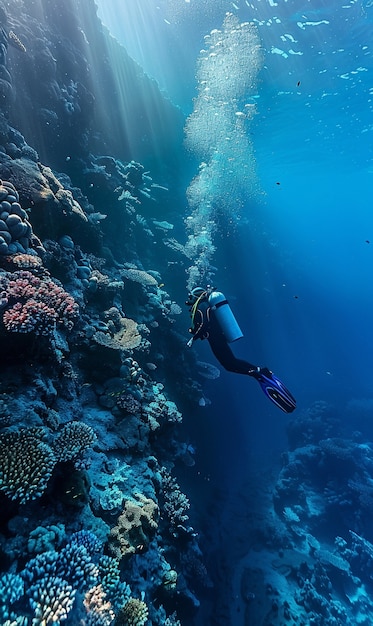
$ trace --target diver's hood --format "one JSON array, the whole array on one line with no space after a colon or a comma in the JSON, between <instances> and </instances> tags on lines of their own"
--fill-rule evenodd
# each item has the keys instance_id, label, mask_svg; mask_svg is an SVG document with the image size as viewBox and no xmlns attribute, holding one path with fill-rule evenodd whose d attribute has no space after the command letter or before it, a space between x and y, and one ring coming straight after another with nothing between
<instances>
[{"instance_id":1,"label":"diver's hood","mask_svg":"<svg viewBox=\"0 0 373 626\"><path fill-rule=\"evenodd\" d=\"M190 291L188 295L188 299L186 303L187 305L192 306L197 300L202 297L205 292L206 294L206 289L201 287L196 287Z\"/></svg>"}]
</instances>

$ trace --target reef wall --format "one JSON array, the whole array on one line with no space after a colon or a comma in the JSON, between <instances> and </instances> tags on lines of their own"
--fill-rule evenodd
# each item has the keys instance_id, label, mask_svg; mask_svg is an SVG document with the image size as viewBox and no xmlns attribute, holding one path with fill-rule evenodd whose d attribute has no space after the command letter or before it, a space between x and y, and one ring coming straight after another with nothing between
<instances>
[{"instance_id":1,"label":"reef wall","mask_svg":"<svg viewBox=\"0 0 373 626\"><path fill-rule=\"evenodd\" d=\"M7 14L2 13L3 31L14 34L8 41L8 51L3 53L1 84L3 105L7 108L10 120L38 152L40 157L54 167L61 168L68 157L84 157L90 151L110 154L125 160L136 159L147 167L151 163L156 167L173 168L182 143L183 115L160 91L156 82L145 75L141 68L110 35L97 18L94 0L68 0L62 3L57 0L40 0L31 3L14 2Z\"/></svg>"},{"instance_id":2,"label":"reef wall","mask_svg":"<svg viewBox=\"0 0 373 626\"><path fill-rule=\"evenodd\" d=\"M19 0L10 6L0 5L0 340L2 357L0 383L0 621L3 626L58 623L94 625L193 624L202 595L210 585L197 533L191 525L190 501L178 485L174 464L194 465L193 449L180 439L181 410L191 410L202 394L194 356L184 350L185 338L177 326L181 308L164 287L171 279L184 284L187 256L174 234L178 228L168 220L178 212L177 197L169 195L179 173L172 142L181 154L182 115L106 32L97 18L94 1L49 1L31 2Z\"/></svg>"}]
</instances>

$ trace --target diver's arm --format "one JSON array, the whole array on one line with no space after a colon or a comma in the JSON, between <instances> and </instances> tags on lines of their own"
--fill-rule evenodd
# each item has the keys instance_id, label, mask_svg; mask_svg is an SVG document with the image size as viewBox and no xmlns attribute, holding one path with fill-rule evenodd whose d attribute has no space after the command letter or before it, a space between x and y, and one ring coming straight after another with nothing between
<instances>
[{"instance_id":1,"label":"diver's arm","mask_svg":"<svg viewBox=\"0 0 373 626\"><path fill-rule=\"evenodd\" d=\"M193 327L188 330L193 336L187 345L191 345L195 340L200 339L202 340L208 338L209 334L209 318L208 311L205 312L205 315L199 308L195 314Z\"/></svg>"}]
</instances>

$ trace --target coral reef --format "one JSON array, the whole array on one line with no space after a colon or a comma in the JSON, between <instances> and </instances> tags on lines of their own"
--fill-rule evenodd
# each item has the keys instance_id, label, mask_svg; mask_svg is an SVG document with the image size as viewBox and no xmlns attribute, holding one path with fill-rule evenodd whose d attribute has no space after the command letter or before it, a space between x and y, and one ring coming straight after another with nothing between
<instances>
[{"instance_id":1,"label":"coral reef","mask_svg":"<svg viewBox=\"0 0 373 626\"><path fill-rule=\"evenodd\" d=\"M34 333L38 335L51 335L58 325L71 329L78 314L78 307L73 298L51 279L47 278L42 279L25 270L20 270L12 273L5 272L0 275L0 288L2 292L1 301L1 307L3 311L2 321L7 332L26 333Z\"/></svg>"},{"instance_id":2,"label":"coral reef","mask_svg":"<svg viewBox=\"0 0 373 626\"><path fill-rule=\"evenodd\" d=\"M200 396L204 367L195 368L195 357L184 349L179 287L184 279L187 259L182 245L172 238L172 249L165 240L183 224L175 190L179 188L176 158L170 158L169 145L182 142L184 117L101 27L93 0L78 0L74 5L45 0L40 7L21 1L0 9L0 331L2 347L0 394L0 496L3 512L0 530L0 621L3 626L59 623L87 626L191 624L200 602L191 587L193 572L203 571L203 558L194 529L185 526L190 501L170 474L188 447L180 438L181 404L194 405ZM128 68L130 85L125 104L114 67ZM141 131L129 142L127 125L117 113L123 108ZM149 101L160 104L157 114L148 108ZM150 153L155 144L161 160L154 160ZM123 129L124 142L119 138L117 124Z\"/></svg>"}]
</instances>

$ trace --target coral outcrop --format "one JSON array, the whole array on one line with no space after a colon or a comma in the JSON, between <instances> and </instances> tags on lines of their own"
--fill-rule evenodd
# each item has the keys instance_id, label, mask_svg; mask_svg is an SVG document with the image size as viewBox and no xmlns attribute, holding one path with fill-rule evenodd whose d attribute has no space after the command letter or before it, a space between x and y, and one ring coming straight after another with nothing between
<instances>
[{"instance_id":1,"label":"coral outcrop","mask_svg":"<svg viewBox=\"0 0 373 626\"><path fill-rule=\"evenodd\" d=\"M136 501L126 500L122 514L117 519L117 525L111 529L109 540L109 547L111 552L119 559L135 553L144 551L157 531L159 511L158 506L152 499L148 498L141 494L135 494Z\"/></svg>"}]
</instances>

